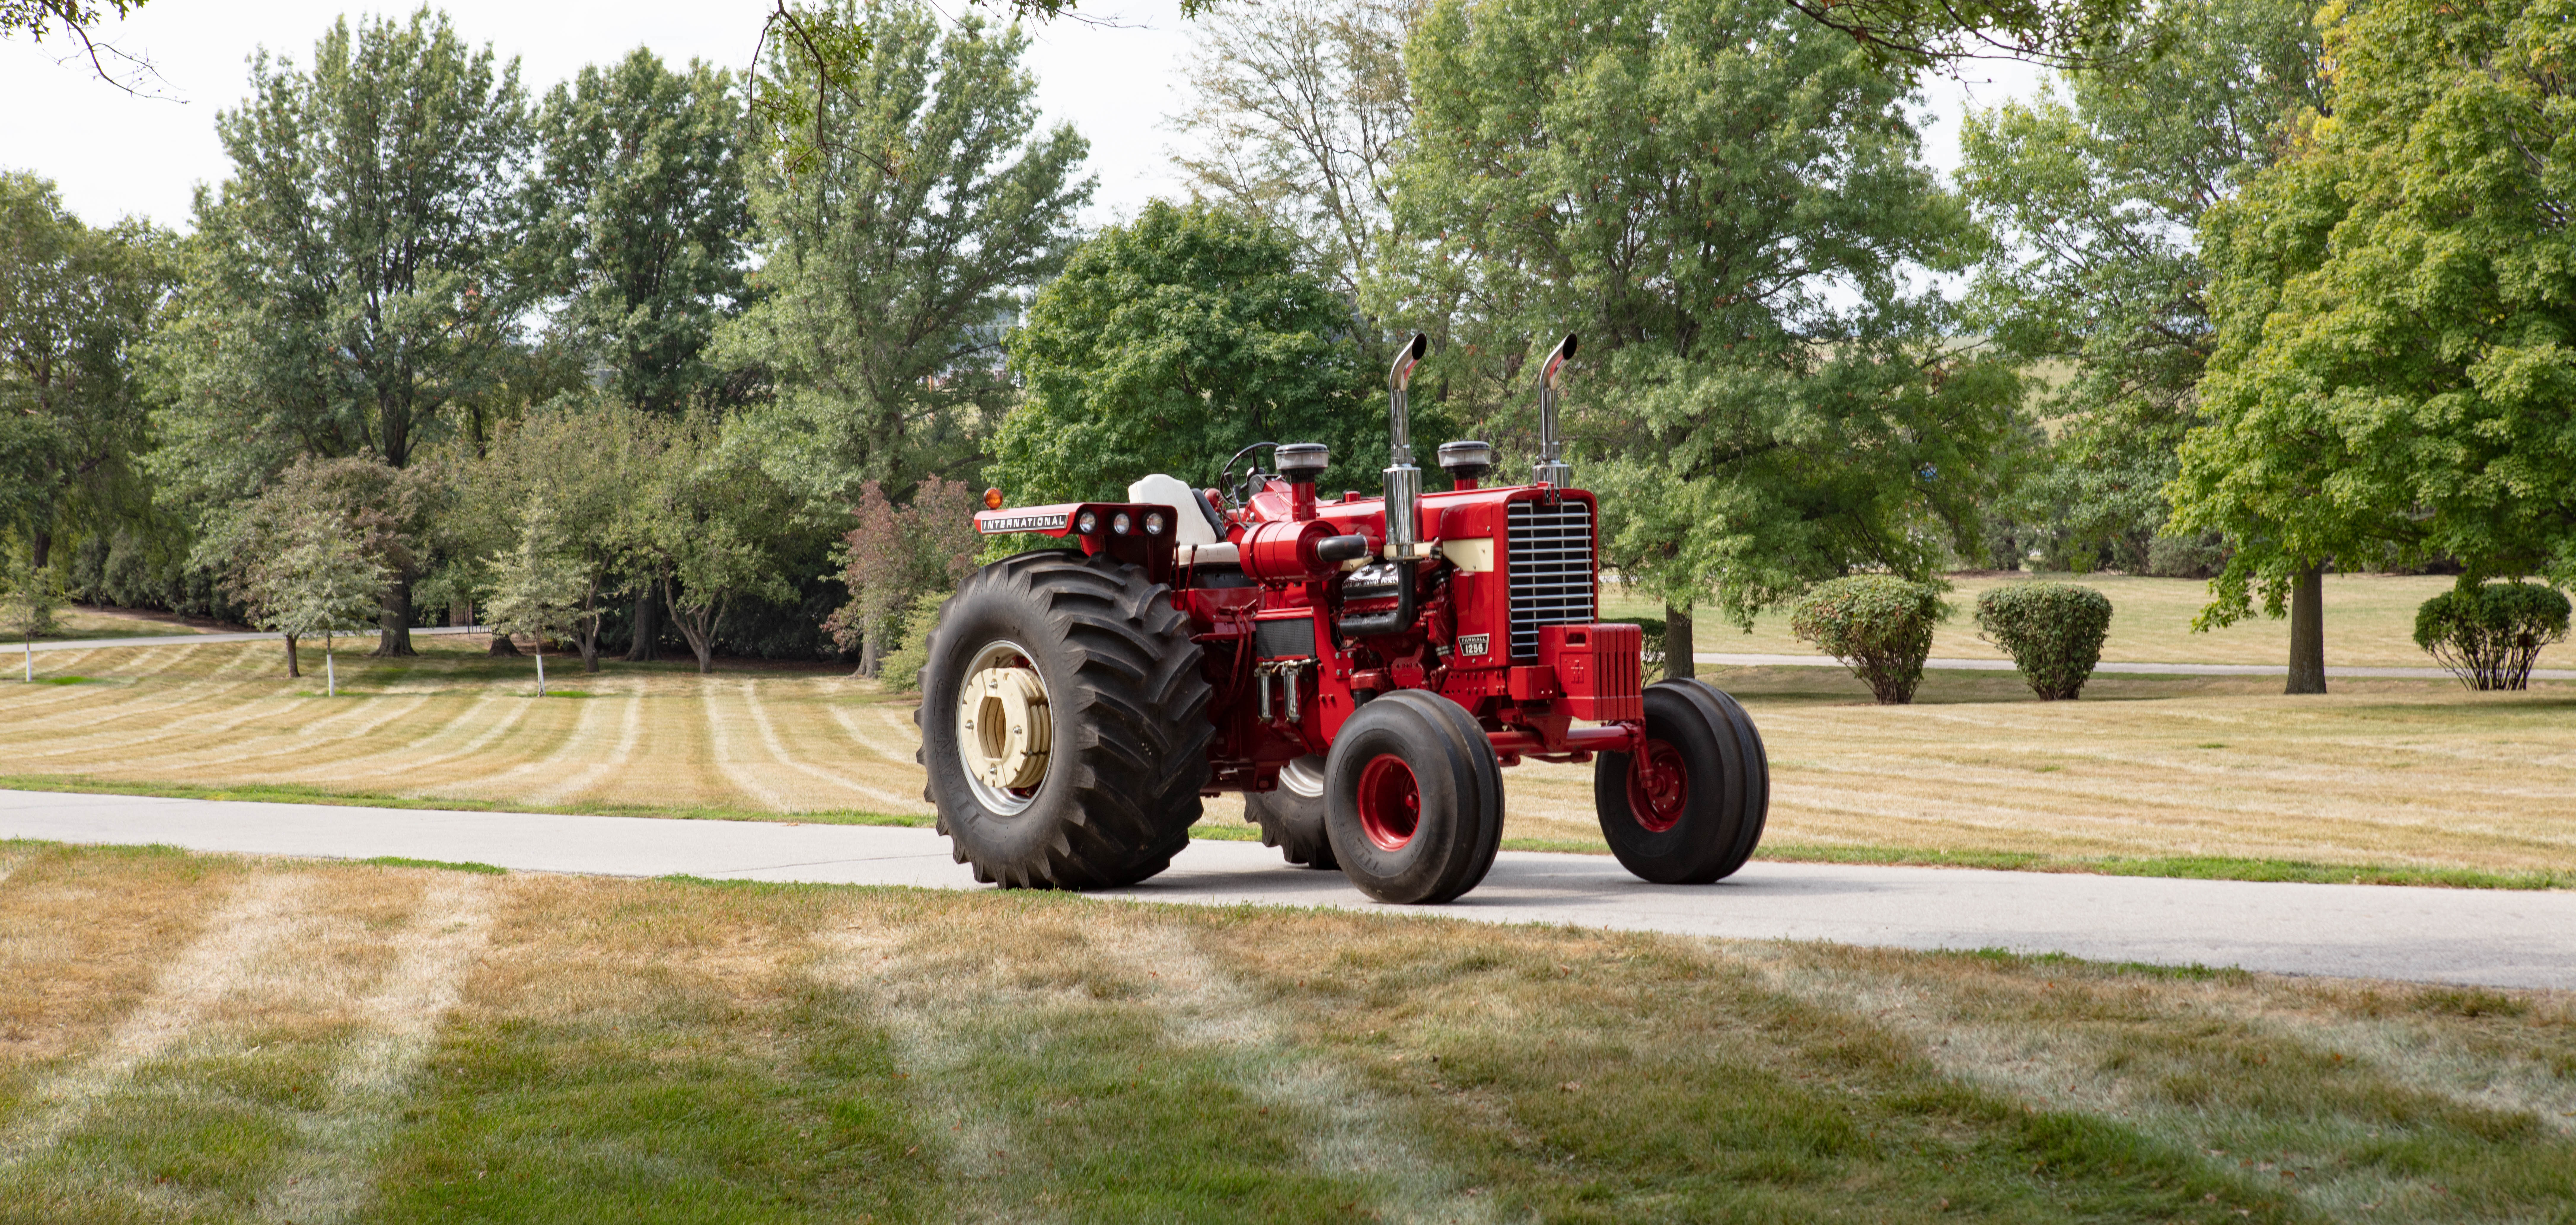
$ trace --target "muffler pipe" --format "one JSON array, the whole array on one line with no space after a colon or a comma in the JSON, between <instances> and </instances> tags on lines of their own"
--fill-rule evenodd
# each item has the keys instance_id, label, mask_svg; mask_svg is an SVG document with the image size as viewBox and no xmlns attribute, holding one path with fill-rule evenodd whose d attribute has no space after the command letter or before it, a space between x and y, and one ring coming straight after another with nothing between
<instances>
[{"instance_id":1,"label":"muffler pipe","mask_svg":"<svg viewBox=\"0 0 2576 1225\"><path fill-rule=\"evenodd\" d=\"M1569 332L1542 365L1539 377L1540 455L1533 469L1533 483L1563 489L1571 485L1571 468L1563 461L1558 419L1556 382L1561 369L1576 355L1578 336Z\"/></svg>"},{"instance_id":2,"label":"muffler pipe","mask_svg":"<svg viewBox=\"0 0 2576 1225\"><path fill-rule=\"evenodd\" d=\"M1415 464L1409 436L1408 389L1410 374L1428 351L1427 336L1418 332L1397 354L1389 373L1391 464L1382 472L1386 533L1385 558L1392 560L1413 560L1425 555L1419 536L1418 504L1421 474Z\"/></svg>"}]
</instances>

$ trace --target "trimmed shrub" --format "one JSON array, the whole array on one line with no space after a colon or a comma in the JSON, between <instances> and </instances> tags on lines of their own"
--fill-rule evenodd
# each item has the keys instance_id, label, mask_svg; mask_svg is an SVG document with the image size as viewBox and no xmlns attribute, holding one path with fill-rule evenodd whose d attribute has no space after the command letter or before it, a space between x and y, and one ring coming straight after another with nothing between
<instances>
[{"instance_id":1,"label":"trimmed shrub","mask_svg":"<svg viewBox=\"0 0 2576 1225\"><path fill-rule=\"evenodd\" d=\"M2548 587L2514 581L2491 583L2441 593L2419 606L2413 640L2472 690L2525 690L2536 655L2545 646L2565 640L2569 633L2571 606L2567 596Z\"/></svg>"},{"instance_id":2,"label":"trimmed shrub","mask_svg":"<svg viewBox=\"0 0 2576 1225\"><path fill-rule=\"evenodd\" d=\"M881 662L880 675L887 688L901 692L913 691L919 687L919 674L926 665L929 640L937 624L942 606L952 591L931 591L918 595L907 610L899 630L900 638Z\"/></svg>"},{"instance_id":3,"label":"trimmed shrub","mask_svg":"<svg viewBox=\"0 0 2576 1225\"><path fill-rule=\"evenodd\" d=\"M2110 601L2096 589L2064 582L2013 583L1991 589L1980 595L1974 615L1983 638L2007 651L2036 695L2043 701L2076 699L2098 661L2113 611Z\"/></svg>"},{"instance_id":4,"label":"trimmed shrub","mask_svg":"<svg viewBox=\"0 0 2576 1225\"><path fill-rule=\"evenodd\" d=\"M1664 679L1664 638L1666 623L1662 618L1641 617L1634 619L1642 631L1642 681L1650 683Z\"/></svg>"},{"instance_id":5,"label":"trimmed shrub","mask_svg":"<svg viewBox=\"0 0 2576 1225\"><path fill-rule=\"evenodd\" d=\"M1868 685L1880 704L1909 704L1921 680L1923 662L1929 651L1934 626L1950 614L1934 586L1885 575L1860 575L1823 582L1798 604L1792 618L1792 633L1840 660Z\"/></svg>"}]
</instances>

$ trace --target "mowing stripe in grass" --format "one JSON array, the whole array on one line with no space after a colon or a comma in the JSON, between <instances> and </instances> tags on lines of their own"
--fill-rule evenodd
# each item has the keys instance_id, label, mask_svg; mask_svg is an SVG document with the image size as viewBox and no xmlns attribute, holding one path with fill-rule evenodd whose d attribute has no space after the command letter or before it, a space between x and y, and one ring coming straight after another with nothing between
<instances>
[{"instance_id":1,"label":"mowing stripe in grass","mask_svg":"<svg viewBox=\"0 0 2576 1225\"><path fill-rule=\"evenodd\" d=\"M333 1069L330 1101L306 1121L302 1143L265 1199L268 1217L310 1225L325 1225L353 1216L369 1195L377 1155L392 1133L395 1117L441 1023L457 1001L465 971L489 940L495 884L472 876L444 876L429 883L406 930L394 941L395 961L355 1010L363 1028Z\"/></svg>"},{"instance_id":2,"label":"mowing stripe in grass","mask_svg":"<svg viewBox=\"0 0 2576 1225\"><path fill-rule=\"evenodd\" d=\"M735 760L733 747L724 716L717 707L717 691L711 686L704 686L697 695L709 737L710 759L725 779L760 805L773 811L784 811L794 807L784 797L761 780L757 772L745 768Z\"/></svg>"},{"instance_id":3,"label":"mowing stripe in grass","mask_svg":"<svg viewBox=\"0 0 2576 1225\"><path fill-rule=\"evenodd\" d=\"M588 765L558 783L544 787L531 794L539 803L562 804L577 798L598 781L624 768L632 758L642 735L643 692L640 687L628 690L622 710L618 739L603 759Z\"/></svg>"},{"instance_id":4,"label":"mowing stripe in grass","mask_svg":"<svg viewBox=\"0 0 2576 1225\"><path fill-rule=\"evenodd\" d=\"M757 694L754 681L746 680L740 686L741 699L748 717L774 761L829 784L857 794L876 803L903 806L915 803L908 797L854 781L827 769L793 759L782 742Z\"/></svg>"},{"instance_id":5,"label":"mowing stripe in grass","mask_svg":"<svg viewBox=\"0 0 2576 1225\"><path fill-rule=\"evenodd\" d=\"M1947 1074L2052 1109L2109 1117L2264 1177L2332 1220L2380 1209L2406 1220L2475 1219L2480 1215L2442 1189L2463 1167L2494 1163L2555 1170L2558 1195L2576 1189L2576 1153L2562 1127L2443 1077L2436 1067L2472 1059L2421 1049L2444 1040L2433 1032L2398 1033L2403 1020L2319 1026L2317 1016L2266 1015L2269 984L2253 977L2188 984L2139 978L2085 962L1957 954L1887 958L1868 951L1821 947L1786 949L1758 963L1766 983L1813 1006L1862 1015L1906 1039ZM2393 987L2386 1011L2397 1019L2416 1012L2415 998L2441 994ZM2351 1144L2357 1128L2366 1128L2373 1143ZM2491 995L2500 1007L2521 1002Z\"/></svg>"},{"instance_id":6,"label":"mowing stripe in grass","mask_svg":"<svg viewBox=\"0 0 2576 1225\"><path fill-rule=\"evenodd\" d=\"M73 775L0 775L0 790L142 796L203 800L357 806L408 810L541 813L725 821L779 821L800 823L922 827L931 824L931 818L845 810L765 811L736 808L656 806L609 804L545 805L501 802L449 796L410 796L368 791L341 791L300 784L247 784L223 786L102 779Z\"/></svg>"},{"instance_id":7,"label":"mowing stripe in grass","mask_svg":"<svg viewBox=\"0 0 2576 1225\"><path fill-rule=\"evenodd\" d=\"M1304 1159L1323 1175L1375 1185L1376 1215L1411 1222L1477 1222L1491 1219L1486 1203L1460 1194L1465 1181L1455 1172L1429 1159L1401 1136L1383 1099L1358 1087L1350 1075L1320 1052L1301 1052L1283 1020L1208 958L1190 938L1191 924L1144 919L1105 925L1094 943L1122 961L1131 974L1147 983L1147 998L1168 1017L1179 1046L1216 1051L1242 1090L1253 1099L1303 1116L1312 1128Z\"/></svg>"},{"instance_id":8,"label":"mowing stripe in grass","mask_svg":"<svg viewBox=\"0 0 2576 1225\"><path fill-rule=\"evenodd\" d=\"M994 1003L995 985L954 965L925 967L906 953L902 937L882 931L822 932L814 972L823 984L864 1001L870 1019L887 1030L896 1064L911 1083L914 1107L928 1116L919 1125L940 1147L940 1166L957 1187L958 1207L992 1219L1046 1221L1058 1218L1035 1207L1051 1199L1045 1169L1029 1160L1007 1117L980 1090L976 1075L984 1061L973 1034L978 1013Z\"/></svg>"},{"instance_id":9,"label":"mowing stripe in grass","mask_svg":"<svg viewBox=\"0 0 2576 1225\"><path fill-rule=\"evenodd\" d=\"M473 755L516 727L524 715L525 703L507 703L501 718L484 718L494 705L503 703L499 696L486 691L433 730L394 747L361 756L290 771L280 777L291 780L318 776L348 777L359 762L374 762L368 771L378 778L413 773ZM471 737L452 751L431 756L402 760L440 739L463 729Z\"/></svg>"},{"instance_id":10,"label":"mowing stripe in grass","mask_svg":"<svg viewBox=\"0 0 2576 1225\"><path fill-rule=\"evenodd\" d=\"M884 722L886 707L872 707L856 712L844 705L834 704L828 708L832 717L860 747L882 760L901 765L915 764L914 746L900 735L890 744L863 726L863 720Z\"/></svg>"},{"instance_id":11,"label":"mowing stripe in grass","mask_svg":"<svg viewBox=\"0 0 2576 1225\"><path fill-rule=\"evenodd\" d=\"M0 1133L0 1171L42 1155L83 1120L94 1104L128 1080L137 1068L185 1039L215 1004L236 987L255 961L297 928L310 881L300 874L273 874L253 879L214 916L203 933L169 965L152 993L113 1031L102 1049L73 1069L48 1081L31 1096L38 1104L30 1115Z\"/></svg>"}]
</instances>

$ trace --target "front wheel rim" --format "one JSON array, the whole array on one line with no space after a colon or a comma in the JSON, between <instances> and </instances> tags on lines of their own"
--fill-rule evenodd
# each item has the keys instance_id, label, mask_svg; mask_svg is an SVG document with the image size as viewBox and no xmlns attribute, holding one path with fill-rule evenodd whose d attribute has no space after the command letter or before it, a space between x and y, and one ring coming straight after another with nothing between
<instances>
[{"instance_id":1,"label":"front wheel rim","mask_svg":"<svg viewBox=\"0 0 2576 1225\"><path fill-rule=\"evenodd\" d=\"M1640 827L1651 833L1666 833L1678 824L1688 805L1689 783L1686 763L1678 749L1666 741L1649 739L1631 758L1626 785L1631 814Z\"/></svg>"},{"instance_id":2,"label":"front wheel rim","mask_svg":"<svg viewBox=\"0 0 2576 1225\"><path fill-rule=\"evenodd\" d=\"M1409 766L1396 755L1382 754L1369 761L1360 773L1355 798L1362 831L1373 844L1385 851L1399 851L1411 842L1419 826L1421 803L1419 786Z\"/></svg>"},{"instance_id":3,"label":"front wheel rim","mask_svg":"<svg viewBox=\"0 0 2576 1225\"><path fill-rule=\"evenodd\" d=\"M993 813L1013 816L1030 808L1045 782L1052 756L1052 718L1048 689L1027 651L1014 642L996 640L968 656L955 709L955 753L958 766L980 804Z\"/></svg>"}]
</instances>

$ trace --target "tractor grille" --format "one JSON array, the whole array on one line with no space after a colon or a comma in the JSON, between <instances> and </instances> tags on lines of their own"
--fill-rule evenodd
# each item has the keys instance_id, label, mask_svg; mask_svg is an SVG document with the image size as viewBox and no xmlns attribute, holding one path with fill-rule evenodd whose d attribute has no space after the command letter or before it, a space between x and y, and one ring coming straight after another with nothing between
<instances>
[{"instance_id":1,"label":"tractor grille","mask_svg":"<svg viewBox=\"0 0 2576 1225\"><path fill-rule=\"evenodd\" d=\"M1511 503L1508 508L1508 559L1511 653L1515 659L1536 657L1539 628L1548 625L1593 623L1595 616L1591 507L1586 503L1568 500L1547 504L1531 501Z\"/></svg>"}]
</instances>

